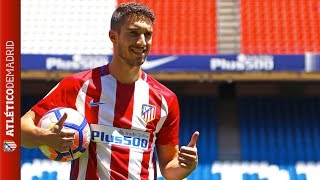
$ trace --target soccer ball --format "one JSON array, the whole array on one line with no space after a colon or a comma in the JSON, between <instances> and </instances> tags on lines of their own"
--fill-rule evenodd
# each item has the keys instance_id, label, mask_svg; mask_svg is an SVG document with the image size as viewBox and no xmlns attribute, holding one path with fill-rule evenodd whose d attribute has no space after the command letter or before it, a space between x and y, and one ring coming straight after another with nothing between
<instances>
[{"instance_id":1,"label":"soccer ball","mask_svg":"<svg viewBox=\"0 0 320 180\"><path fill-rule=\"evenodd\" d=\"M79 112L71 108L59 107L61 108L56 108L49 111L44 115L43 115L38 124L38 127L49 129L53 127L60 119L65 112L67 114L67 118L64 124L63 129L70 129L76 132L74 143L70 146L70 150L65 152L61 152L57 151L50 147L46 145L41 145L39 148L45 156L46 156L50 159L57 161L64 162L73 160L78 158L85 152L89 145L90 139L90 128L84 116Z\"/></svg>"}]
</instances>

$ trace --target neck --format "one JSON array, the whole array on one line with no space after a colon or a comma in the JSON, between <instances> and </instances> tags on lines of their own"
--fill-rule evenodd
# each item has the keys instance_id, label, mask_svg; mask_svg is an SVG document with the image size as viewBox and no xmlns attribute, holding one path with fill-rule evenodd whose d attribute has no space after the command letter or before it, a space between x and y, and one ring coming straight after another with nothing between
<instances>
[{"instance_id":1,"label":"neck","mask_svg":"<svg viewBox=\"0 0 320 180\"><path fill-rule=\"evenodd\" d=\"M121 83L126 84L131 84L138 80L140 78L142 71L140 66L130 66L127 64L123 62L119 61L117 61L113 59L109 64L109 69L110 73L115 79Z\"/></svg>"}]
</instances>

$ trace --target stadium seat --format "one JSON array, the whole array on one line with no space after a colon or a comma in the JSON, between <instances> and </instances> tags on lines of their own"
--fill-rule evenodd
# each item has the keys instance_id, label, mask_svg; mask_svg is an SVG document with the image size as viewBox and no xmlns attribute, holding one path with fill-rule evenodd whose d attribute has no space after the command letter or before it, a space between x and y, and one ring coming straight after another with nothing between
<instances>
[{"instance_id":1,"label":"stadium seat","mask_svg":"<svg viewBox=\"0 0 320 180\"><path fill-rule=\"evenodd\" d=\"M202 163L206 164L210 164L217 159L217 154L216 118L215 113L211 113L215 110L215 99L211 97L203 96L184 96L179 98L180 102L180 106L181 114L180 133L179 138L180 136L180 144L188 144L193 132L198 131L205 136L199 137L197 144L199 152L199 159L201 159ZM210 153L207 152L210 148Z\"/></svg>"},{"instance_id":2,"label":"stadium seat","mask_svg":"<svg viewBox=\"0 0 320 180\"><path fill-rule=\"evenodd\" d=\"M34 148L30 149L31 148L25 148L21 147L20 151L21 149L20 155L21 153L21 160L20 158L21 164L27 162L32 162L34 158L35 159L46 159L48 158L44 155L42 153L38 148Z\"/></svg>"},{"instance_id":3,"label":"stadium seat","mask_svg":"<svg viewBox=\"0 0 320 180\"><path fill-rule=\"evenodd\" d=\"M216 54L217 50L216 5L216 1L198 0L180 1L163 0L159 1L149 1L147 5L154 10L157 17L156 24L157 24L154 30L153 44L150 53L155 54L183 54L187 55L194 54ZM118 3L127 2L129 0L118 0ZM145 3L145 0L139 0L135 2Z\"/></svg>"},{"instance_id":4,"label":"stadium seat","mask_svg":"<svg viewBox=\"0 0 320 180\"><path fill-rule=\"evenodd\" d=\"M275 163L281 165L285 165L294 164L299 161L304 161L306 162L318 160L319 144L319 128L318 117L316 117L319 111L318 103L319 99L315 100L312 97L308 98L283 98L279 97L273 98L267 98L244 97L240 99L240 114L242 153L243 160L252 161L267 161L271 163Z\"/></svg>"},{"instance_id":5,"label":"stadium seat","mask_svg":"<svg viewBox=\"0 0 320 180\"><path fill-rule=\"evenodd\" d=\"M319 28L320 16L318 10L320 7L318 1L283 0L279 1L273 1L257 0L253 1L249 0L240 0L241 29L242 43L242 47L241 51L244 53L255 54L299 54L304 53L307 51L316 52L320 52L320 41L319 34L320 36Z\"/></svg>"}]
</instances>

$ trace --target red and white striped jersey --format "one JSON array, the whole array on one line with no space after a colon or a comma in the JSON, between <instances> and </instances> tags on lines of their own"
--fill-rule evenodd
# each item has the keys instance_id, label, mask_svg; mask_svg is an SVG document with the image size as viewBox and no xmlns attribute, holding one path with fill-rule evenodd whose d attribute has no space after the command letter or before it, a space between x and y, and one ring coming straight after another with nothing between
<instances>
[{"instance_id":1,"label":"red and white striped jersey","mask_svg":"<svg viewBox=\"0 0 320 180\"><path fill-rule=\"evenodd\" d=\"M175 94L163 85L143 72L140 78L134 84L123 84L117 81L109 72L108 65L78 73L65 78L51 90L52 91L31 109L41 116L48 111L57 107L68 107L76 109L84 115L91 127L91 134L92 136L89 148L80 158L72 162L71 169L70 179L91 179L89 180L101 179L105 180L110 179L118 180L127 179L156 179L156 167L154 153L155 144L168 145L178 145L179 122L180 116L178 100Z\"/></svg>"}]
</instances>

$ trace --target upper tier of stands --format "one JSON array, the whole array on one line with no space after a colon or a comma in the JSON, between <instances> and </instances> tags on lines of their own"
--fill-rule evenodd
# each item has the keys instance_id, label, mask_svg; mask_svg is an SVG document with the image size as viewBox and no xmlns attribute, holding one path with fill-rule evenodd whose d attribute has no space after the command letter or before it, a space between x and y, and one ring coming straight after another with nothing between
<instances>
[{"instance_id":1,"label":"upper tier of stands","mask_svg":"<svg viewBox=\"0 0 320 180\"><path fill-rule=\"evenodd\" d=\"M157 1L137 0L136 2L147 4L152 9L156 15L156 25L154 31L153 44L151 50L153 54L216 54L216 46L217 42L216 37L216 1L200 0L179 1L165 0ZM118 0L118 4L124 2L128 2L128 0Z\"/></svg>"},{"instance_id":2,"label":"upper tier of stands","mask_svg":"<svg viewBox=\"0 0 320 180\"><path fill-rule=\"evenodd\" d=\"M320 1L316 0L308 0L304 1L300 0L280 0L282 1L272 0L268 1L264 0L240 0L241 32L241 50L243 53L254 54L300 54L306 52L320 52Z\"/></svg>"},{"instance_id":3,"label":"upper tier of stands","mask_svg":"<svg viewBox=\"0 0 320 180\"><path fill-rule=\"evenodd\" d=\"M241 42L235 41L231 47L240 46L240 52L248 54L303 54L308 51L320 53L320 0L314 0L268 0L239 0L239 10L222 9L217 1L199 0L179 1L163 0L159 1L137 0L137 2L146 4L153 9L156 15L153 43L150 54L168 55L172 54L189 55L203 55L220 54L218 47L219 35L223 32L228 32L230 27L222 27L218 21L227 23L228 19L219 17L224 13L229 13L239 18L240 26L230 28L240 28L240 35ZM111 14L119 3L130 1L128 0L115 0L108 2L101 0L87 1L71 1L67 3L61 3L57 1L43 2L39 0L32 0L22 3L21 10L21 50L22 54L112 54L112 45L107 36L109 28Z\"/></svg>"}]
</instances>

